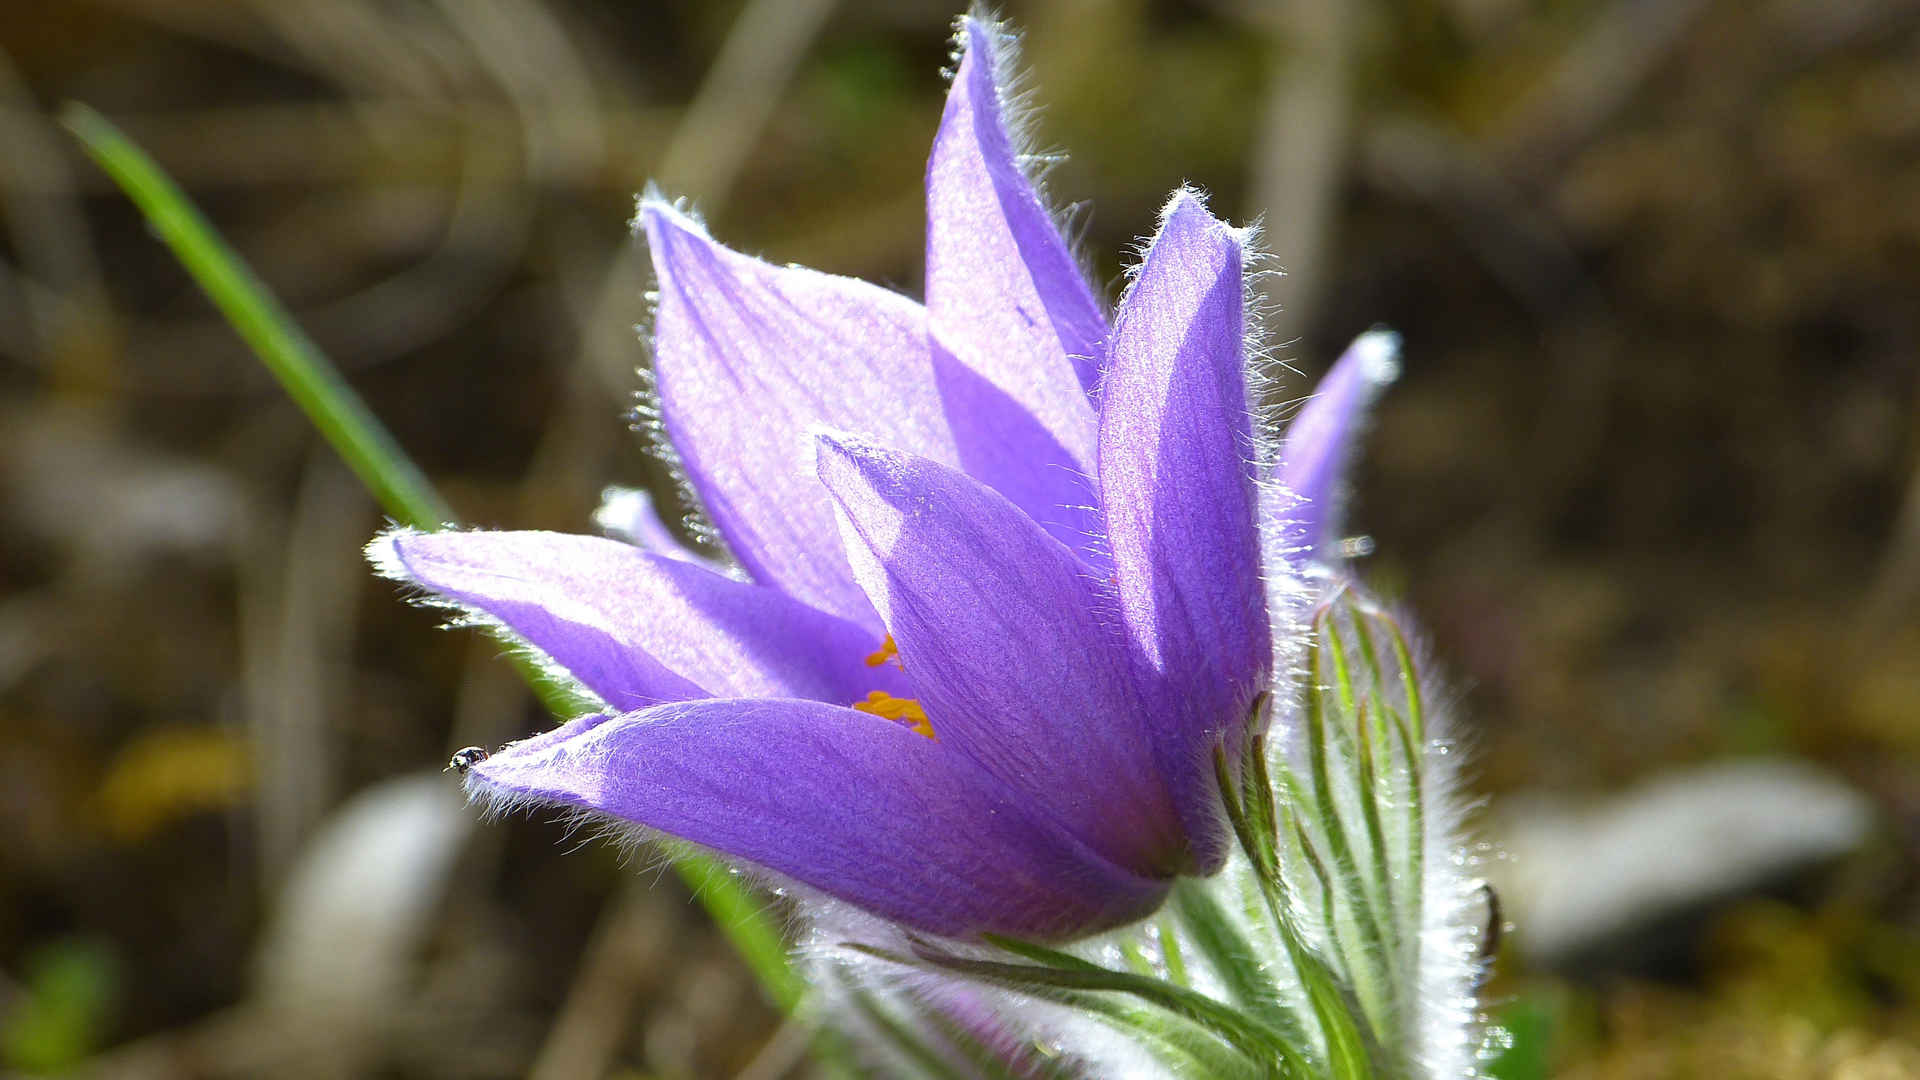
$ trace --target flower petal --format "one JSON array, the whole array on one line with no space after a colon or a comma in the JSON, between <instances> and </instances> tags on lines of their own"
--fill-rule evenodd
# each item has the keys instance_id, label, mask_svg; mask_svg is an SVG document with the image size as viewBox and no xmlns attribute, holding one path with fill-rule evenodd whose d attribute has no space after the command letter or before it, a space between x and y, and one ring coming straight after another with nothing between
<instances>
[{"instance_id":1,"label":"flower petal","mask_svg":"<svg viewBox=\"0 0 1920 1080\"><path fill-rule=\"evenodd\" d=\"M1372 401L1398 376L1400 336L1390 331L1374 329L1358 337L1315 387L1314 395L1287 428L1275 475L1285 493L1297 500L1297 505L1276 511L1305 547L1305 561L1333 561L1343 524L1347 469Z\"/></svg>"},{"instance_id":2,"label":"flower petal","mask_svg":"<svg viewBox=\"0 0 1920 1080\"><path fill-rule=\"evenodd\" d=\"M1111 927L1144 916L1164 898L1168 883L1137 877L1100 858L1003 784L953 749L874 716L813 702L782 700L717 700L668 704L623 717L590 717L496 753L469 772L469 791L504 802L547 801L598 811L736 856L918 930L961 938L989 932L1053 940Z\"/></svg>"},{"instance_id":3,"label":"flower petal","mask_svg":"<svg viewBox=\"0 0 1920 1080\"><path fill-rule=\"evenodd\" d=\"M927 168L928 225L926 275L927 315L963 469L995 488L1073 547L1084 543L1084 525L1071 511L1092 501L1085 479L1096 445L1097 420L1088 398L1098 381L1098 356L1108 328L1103 313L1057 226L1025 172L1002 118L1002 50L1011 47L997 29L975 18L966 18L960 34L963 51Z\"/></svg>"},{"instance_id":4,"label":"flower petal","mask_svg":"<svg viewBox=\"0 0 1920 1080\"><path fill-rule=\"evenodd\" d=\"M839 436L819 438L819 472L840 510L853 569L899 647L901 661L938 739L973 760L1049 811L1103 855L1143 874L1170 874L1186 866L1183 835L1143 725L1146 707L1125 639L1108 615L1085 566L1003 497L966 475L920 458Z\"/></svg>"},{"instance_id":5,"label":"flower petal","mask_svg":"<svg viewBox=\"0 0 1920 1080\"><path fill-rule=\"evenodd\" d=\"M395 528L369 545L369 556L386 576L420 586L502 625L546 655L609 705L623 712L659 702L714 696L808 697L843 703L859 700L871 689L905 690L897 670L868 668L863 659L880 642L873 631L807 606L772 589L728 579L695 564L652 555L617 541L545 532L420 532Z\"/></svg>"},{"instance_id":6,"label":"flower petal","mask_svg":"<svg viewBox=\"0 0 1920 1080\"><path fill-rule=\"evenodd\" d=\"M816 425L866 432L941 461L958 461L933 372L922 307L910 300L864 282L794 267L776 267L715 244L700 225L659 200L647 199L638 212L659 281L654 357L662 415L692 485L728 546L753 578L836 614L865 622L873 618L846 568L829 505L812 472L804 432Z\"/></svg>"},{"instance_id":7,"label":"flower petal","mask_svg":"<svg viewBox=\"0 0 1920 1080\"><path fill-rule=\"evenodd\" d=\"M963 49L928 166L928 306L931 325L947 343L998 357L1008 376L1032 364L1064 386L1076 382L1086 395L1097 388L1099 351L1108 330L1105 317L1077 262L1020 161L1016 145L1003 120L1002 80L1010 61L1011 41L997 28L971 16L963 20L961 38Z\"/></svg>"},{"instance_id":8,"label":"flower petal","mask_svg":"<svg viewBox=\"0 0 1920 1080\"><path fill-rule=\"evenodd\" d=\"M718 571L722 568L706 556L683 543L666 525L660 516L651 493L643 489L609 486L602 490L600 506L593 513L593 522L603 533L632 544L652 554L699 564Z\"/></svg>"},{"instance_id":9,"label":"flower petal","mask_svg":"<svg viewBox=\"0 0 1920 1080\"><path fill-rule=\"evenodd\" d=\"M1238 731L1253 696L1264 685L1271 662L1271 641L1262 575L1250 411L1245 380L1242 235L1212 217L1194 194L1182 190L1168 204L1159 233L1120 308L1103 395L1099 473L1121 606L1139 649L1168 682L1161 735L1165 769L1192 771L1223 732ZM1214 815L1210 780L1189 786L1184 807L1197 831Z\"/></svg>"}]
</instances>

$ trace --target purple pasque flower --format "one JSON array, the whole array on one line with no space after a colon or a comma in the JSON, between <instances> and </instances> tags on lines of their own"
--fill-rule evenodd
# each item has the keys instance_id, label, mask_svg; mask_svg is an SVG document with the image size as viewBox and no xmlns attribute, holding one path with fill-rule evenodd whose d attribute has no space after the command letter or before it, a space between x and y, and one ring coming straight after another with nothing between
<instances>
[{"instance_id":1,"label":"purple pasque flower","mask_svg":"<svg viewBox=\"0 0 1920 1080\"><path fill-rule=\"evenodd\" d=\"M544 532L387 532L369 547L378 567L530 646L607 708L501 750L469 771L469 790L495 802L560 804L689 840L920 931L963 938L993 932L1043 940L1074 937L1134 920L1156 909L1176 876L1217 871L1228 848L1213 760L1220 749L1237 771L1257 699L1292 646L1293 568L1263 524L1262 465L1247 389L1245 234L1215 219L1192 191L1174 194L1111 325L1024 168L1003 111L1007 44L994 27L970 17L961 23L961 57L927 170L928 222L925 305L860 281L760 261L719 246L693 218L650 196L638 211L660 284L653 348L660 414L685 478L747 580L642 545Z\"/></svg>"}]
</instances>

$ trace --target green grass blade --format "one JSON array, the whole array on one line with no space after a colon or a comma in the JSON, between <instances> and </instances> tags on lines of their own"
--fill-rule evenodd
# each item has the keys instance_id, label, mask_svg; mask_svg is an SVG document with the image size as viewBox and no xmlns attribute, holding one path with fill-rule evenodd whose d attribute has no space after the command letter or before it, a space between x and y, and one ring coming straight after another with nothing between
<instances>
[{"instance_id":1,"label":"green grass blade","mask_svg":"<svg viewBox=\"0 0 1920 1080\"><path fill-rule=\"evenodd\" d=\"M448 505L312 341L153 160L98 112L72 103L62 112L62 122L145 215L151 227L385 510L397 520L424 529L438 529L457 521ZM805 983L793 970L780 934L756 898L715 858L682 854L675 865L776 1003L791 1011L805 992ZM535 665L523 660L518 666L545 705L561 719L581 712L571 695L542 676Z\"/></svg>"},{"instance_id":2,"label":"green grass blade","mask_svg":"<svg viewBox=\"0 0 1920 1080\"><path fill-rule=\"evenodd\" d=\"M306 335L158 166L104 117L86 106L71 103L62 111L62 122L143 213L152 228L386 511L396 519L424 529L436 529L454 520L449 507Z\"/></svg>"},{"instance_id":3,"label":"green grass blade","mask_svg":"<svg viewBox=\"0 0 1920 1080\"><path fill-rule=\"evenodd\" d=\"M792 966L783 937L760 902L722 861L709 856L683 849L675 854L674 866L677 873L699 899L776 1005L786 1012L794 1011L808 988L804 980Z\"/></svg>"}]
</instances>

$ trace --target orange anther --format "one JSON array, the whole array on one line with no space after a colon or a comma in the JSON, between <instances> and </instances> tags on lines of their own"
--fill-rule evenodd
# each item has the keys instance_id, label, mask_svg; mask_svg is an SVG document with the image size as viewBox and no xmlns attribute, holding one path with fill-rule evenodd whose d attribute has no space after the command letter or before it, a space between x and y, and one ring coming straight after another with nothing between
<instances>
[{"instance_id":1,"label":"orange anther","mask_svg":"<svg viewBox=\"0 0 1920 1080\"><path fill-rule=\"evenodd\" d=\"M880 648L865 658L866 665L870 667L877 667L885 664L888 660L896 658L898 654L898 650L893 638L888 634L885 638Z\"/></svg>"},{"instance_id":2,"label":"orange anther","mask_svg":"<svg viewBox=\"0 0 1920 1080\"><path fill-rule=\"evenodd\" d=\"M914 731L929 738L933 738L933 729L920 703L915 699L896 698L880 689L869 692L867 700L851 704L853 709L882 717L910 727Z\"/></svg>"}]
</instances>

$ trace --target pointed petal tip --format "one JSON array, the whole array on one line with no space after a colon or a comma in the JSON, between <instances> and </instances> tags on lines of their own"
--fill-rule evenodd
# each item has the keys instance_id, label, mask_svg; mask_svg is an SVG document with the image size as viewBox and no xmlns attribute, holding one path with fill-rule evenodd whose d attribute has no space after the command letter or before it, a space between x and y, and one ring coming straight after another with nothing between
<instances>
[{"instance_id":1,"label":"pointed petal tip","mask_svg":"<svg viewBox=\"0 0 1920 1080\"><path fill-rule=\"evenodd\" d=\"M461 778L462 789L470 804L480 805L483 816L490 820L504 817L519 810L552 804L537 795L528 792L522 782L528 765L549 766L548 750L617 718L620 714L597 712L584 715L498 748L466 769Z\"/></svg>"},{"instance_id":2,"label":"pointed petal tip","mask_svg":"<svg viewBox=\"0 0 1920 1080\"><path fill-rule=\"evenodd\" d=\"M1188 184L1176 189L1162 209L1158 227L1139 262L1128 271L1132 278L1115 317L1116 333L1130 320L1154 317L1140 308L1153 308L1161 301L1196 290L1204 291L1210 283L1229 275L1245 281L1251 237L1249 229L1236 228L1209 212L1204 193ZM1161 283L1143 293L1142 284L1157 276ZM1112 377L1110 354L1108 377ZM1143 299L1150 293L1155 299Z\"/></svg>"},{"instance_id":3,"label":"pointed petal tip","mask_svg":"<svg viewBox=\"0 0 1920 1080\"><path fill-rule=\"evenodd\" d=\"M482 803L487 816L498 816L521 805L515 785L510 786L518 771L529 762L539 762L549 749L614 718L618 714L597 712L587 714L497 747L462 771L461 785L470 802Z\"/></svg>"},{"instance_id":4,"label":"pointed petal tip","mask_svg":"<svg viewBox=\"0 0 1920 1080\"><path fill-rule=\"evenodd\" d=\"M1001 45L1012 37L1012 32L1006 23L996 17L982 5L976 4L967 12L956 19L953 40L955 62L963 62L969 57L977 55L986 63L989 76L997 74L997 68L1004 58Z\"/></svg>"},{"instance_id":5,"label":"pointed petal tip","mask_svg":"<svg viewBox=\"0 0 1920 1080\"><path fill-rule=\"evenodd\" d=\"M1194 185L1183 183L1172 192L1161 211L1162 222L1178 214L1196 211L1211 217L1207 207L1207 197L1205 192Z\"/></svg>"},{"instance_id":6,"label":"pointed petal tip","mask_svg":"<svg viewBox=\"0 0 1920 1080\"><path fill-rule=\"evenodd\" d=\"M915 457L922 457L902 448L890 445L863 433L817 425L807 431L815 451L816 466L820 466L828 460L845 463L857 467L865 467L905 461Z\"/></svg>"},{"instance_id":7,"label":"pointed petal tip","mask_svg":"<svg viewBox=\"0 0 1920 1080\"><path fill-rule=\"evenodd\" d=\"M630 229L637 234L645 232L650 226L653 220L663 212L672 212L672 205L650 180L645 189L635 200L635 210L629 222Z\"/></svg>"},{"instance_id":8,"label":"pointed petal tip","mask_svg":"<svg viewBox=\"0 0 1920 1080\"><path fill-rule=\"evenodd\" d=\"M816 474L844 513L850 484L863 484L889 498L901 497L912 485L910 478L927 467L926 461L858 434L818 428L812 432Z\"/></svg>"},{"instance_id":9,"label":"pointed petal tip","mask_svg":"<svg viewBox=\"0 0 1920 1080\"><path fill-rule=\"evenodd\" d=\"M815 471L824 478L827 471L842 463L852 463L861 457L870 455L874 448L858 435L826 427L817 426L809 429L808 435L814 454Z\"/></svg>"},{"instance_id":10,"label":"pointed petal tip","mask_svg":"<svg viewBox=\"0 0 1920 1080\"><path fill-rule=\"evenodd\" d=\"M669 199L650 181L648 186L636 201L636 209L630 225L634 232L645 236L657 253L667 229L676 235L693 237L707 243L713 242L705 225L692 211L685 198Z\"/></svg>"},{"instance_id":11,"label":"pointed petal tip","mask_svg":"<svg viewBox=\"0 0 1920 1080\"><path fill-rule=\"evenodd\" d=\"M669 201L650 191L639 199L632 223L634 234L644 240L658 286L672 288L676 264L708 247L717 247L701 223L684 209L679 201Z\"/></svg>"},{"instance_id":12,"label":"pointed petal tip","mask_svg":"<svg viewBox=\"0 0 1920 1080\"><path fill-rule=\"evenodd\" d=\"M402 542L426 535L411 526L395 525L383 531L370 540L363 549L363 554L378 575L387 579L409 585L417 584L416 579L407 566L400 549Z\"/></svg>"},{"instance_id":13,"label":"pointed petal tip","mask_svg":"<svg viewBox=\"0 0 1920 1080\"><path fill-rule=\"evenodd\" d=\"M1401 372L1400 354L1402 339L1398 332L1382 327L1377 327L1360 335L1349 347L1349 352L1360 365L1360 374L1375 387L1384 387L1397 380Z\"/></svg>"},{"instance_id":14,"label":"pointed petal tip","mask_svg":"<svg viewBox=\"0 0 1920 1080\"><path fill-rule=\"evenodd\" d=\"M999 30L999 24L977 7L959 17L956 41L968 54L978 51L990 51Z\"/></svg>"},{"instance_id":15,"label":"pointed petal tip","mask_svg":"<svg viewBox=\"0 0 1920 1080\"><path fill-rule=\"evenodd\" d=\"M395 535L406 528L402 526L382 531L366 543L363 548L363 555L380 576L392 578L393 570L397 568L397 560L393 551Z\"/></svg>"},{"instance_id":16,"label":"pointed petal tip","mask_svg":"<svg viewBox=\"0 0 1920 1080\"><path fill-rule=\"evenodd\" d=\"M1099 350L1108 330L1105 314L1047 203L1030 148L1018 66L1018 40L978 7L955 24L952 81L926 170L927 220L925 292L930 331L947 372L942 383L972 472L1034 511L1051 515L1051 506L1086 502L1066 470L1087 470L1095 438L1095 415L1088 399L1099 381Z\"/></svg>"},{"instance_id":17,"label":"pointed petal tip","mask_svg":"<svg viewBox=\"0 0 1920 1080\"><path fill-rule=\"evenodd\" d=\"M956 20L950 46L950 99L947 111L952 113L954 98L970 103L972 108L985 116L999 139L1004 140L1008 137L1005 95L1007 84L1018 76L1013 66L1017 61L1017 41L1007 26L976 8Z\"/></svg>"},{"instance_id":18,"label":"pointed petal tip","mask_svg":"<svg viewBox=\"0 0 1920 1080\"><path fill-rule=\"evenodd\" d=\"M1211 212L1205 191L1191 185L1184 184L1173 192L1161 210L1155 244L1167 238L1183 241L1204 241L1232 247L1244 262L1253 245L1254 231L1248 227L1236 227Z\"/></svg>"},{"instance_id":19,"label":"pointed petal tip","mask_svg":"<svg viewBox=\"0 0 1920 1080\"><path fill-rule=\"evenodd\" d=\"M1213 216L1209 208L1207 194L1202 190L1189 184L1183 184L1171 194L1161 210L1160 219L1163 229L1168 223L1178 220L1189 220L1195 223L1208 222L1226 228L1225 222Z\"/></svg>"}]
</instances>

